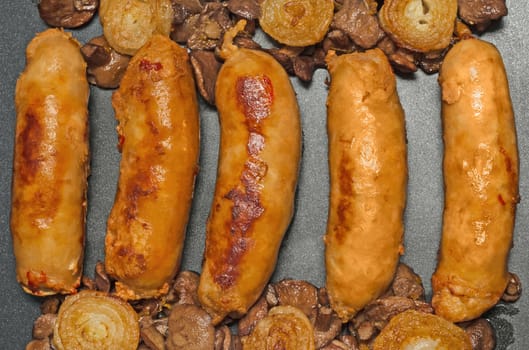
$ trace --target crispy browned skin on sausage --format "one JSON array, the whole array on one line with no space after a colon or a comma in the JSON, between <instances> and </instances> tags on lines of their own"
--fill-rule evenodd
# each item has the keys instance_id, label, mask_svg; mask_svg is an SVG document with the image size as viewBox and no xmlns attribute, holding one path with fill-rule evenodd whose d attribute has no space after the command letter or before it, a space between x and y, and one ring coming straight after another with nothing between
<instances>
[{"instance_id":1,"label":"crispy browned skin on sausage","mask_svg":"<svg viewBox=\"0 0 529 350\"><path fill-rule=\"evenodd\" d=\"M330 202L325 240L326 285L332 307L345 323L368 303L382 294L391 282L402 250L403 216L406 195L407 169L404 114L396 90L396 80L388 61L381 50L375 49L366 52L335 56L331 53L327 59L331 80L327 102L328 120L330 187Z\"/></svg>"},{"instance_id":2,"label":"crispy browned skin on sausage","mask_svg":"<svg viewBox=\"0 0 529 350\"><path fill-rule=\"evenodd\" d=\"M16 265L17 278L26 292L36 295L63 294L75 292L80 283L84 251L87 178L89 162L88 135L88 105L89 89L85 73L86 65L79 51L80 45L71 35L57 29L50 29L37 35L27 46L27 66L17 82L15 100L17 116L12 188L11 228Z\"/></svg>"},{"instance_id":3,"label":"crispy browned skin on sausage","mask_svg":"<svg viewBox=\"0 0 529 350\"><path fill-rule=\"evenodd\" d=\"M280 245L293 214L301 145L300 118L295 94L285 71L272 57L263 52L224 45L224 54L227 58L219 73L216 89L216 98L221 130L221 139L216 187L208 221L205 254L198 292L201 304L213 317L216 324L229 314L236 317L243 315L258 298L274 270ZM226 34L227 41L235 33Z\"/></svg>"},{"instance_id":4,"label":"crispy browned skin on sausage","mask_svg":"<svg viewBox=\"0 0 529 350\"><path fill-rule=\"evenodd\" d=\"M454 322L474 319L496 304L506 288L509 277L507 267L508 256L512 243L515 209L518 198L518 156L514 120L507 78L500 53L492 44L476 39L468 39L458 43L448 53L441 68L439 80L442 90L442 111L445 151L444 160L445 201L442 238L437 269L432 278L434 296L432 302L436 313Z\"/></svg>"},{"instance_id":5,"label":"crispy browned skin on sausage","mask_svg":"<svg viewBox=\"0 0 529 350\"><path fill-rule=\"evenodd\" d=\"M105 266L109 274L117 279L116 287L119 295L127 299L155 297L168 292L168 284L179 268L184 239L192 200L195 176L198 169L199 139L198 107L194 83L187 52L165 36L155 35L132 59L117 91L113 96L113 105L119 124L117 128L122 152L119 181L114 205L108 219L105 246Z\"/></svg>"}]
</instances>

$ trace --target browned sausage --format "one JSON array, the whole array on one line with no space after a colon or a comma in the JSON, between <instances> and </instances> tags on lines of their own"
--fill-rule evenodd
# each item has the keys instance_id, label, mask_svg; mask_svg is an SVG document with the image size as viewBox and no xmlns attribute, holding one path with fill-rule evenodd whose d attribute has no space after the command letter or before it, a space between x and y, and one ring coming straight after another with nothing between
<instances>
[{"instance_id":1,"label":"browned sausage","mask_svg":"<svg viewBox=\"0 0 529 350\"><path fill-rule=\"evenodd\" d=\"M74 293L79 285L82 272L84 247L87 179L89 160L88 137L88 105L89 89L85 73L86 66L80 51L80 45L72 36L58 29L50 29L37 35L27 46L27 66L17 82L15 100L17 116L12 188L11 228L16 265L17 278L26 292L37 295L46 295L58 293Z\"/></svg>"},{"instance_id":2,"label":"browned sausage","mask_svg":"<svg viewBox=\"0 0 529 350\"><path fill-rule=\"evenodd\" d=\"M364 52L338 56L330 55L327 59L331 80L327 102L328 120L330 187L330 199L327 230L325 238L326 285L332 307L344 322L352 318L359 310L382 294L392 281L402 249L403 217L406 195L407 171L404 113L397 93L395 76L387 59L381 50L375 49Z\"/></svg>"},{"instance_id":3,"label":"browned sausage","mask_svg":"<svg viewBox=\"0 0 529 350\"><path fill-rule=\"evenodd\" d=\"M229 42L243 26L241 21L236 28L226 34L222 55L227 58L218 75L216 89L216 98L221 130L221 140L215 193L208 221L205 254L198 292L201 304L213 317L216 324L228 314L236 317L243 315L258 298L273 272L280 245L294 212L294 198L300 159L301 142L300 119L295 93L284 69L269 55L260 51L236 48Z\"/></svg>"},{"instance_id":4,"label":"browned sausage","mask_svg":"<svg viewBox=\"0 0 529 350\"><path fill-rule=\"evenodd\" d=\"M438 264L432 279L433 295L432 303L436 313L454 322L458 322L476 318L496 304L506 288L509 277L507 266L508 256L512 243L515 209L518 198L518 155L513 112L505 69L499 51L491 44L474 38L458 42L446 55L438 78L442 89L442 112L445 150L444 157L445 200L442 238Z\"/></svg>"},{"instance_id":5,"label":"browned sausage","mask_svg":"<svg viewBox=\"0 0 529 350\"><path fill-rule=\"evenodd\" d=\"M118 130L122 149L119 182L114 205L108 219L105 246L105 264L107 272L116 279L117 294L126 299L134 299L154 297L167 293L170 281L178 271L192 199L195 177L198 167L199 143L199 129L198 106L194 82L187 52L167 37L155 34L138 52L131 60L119 88L113 96L113 106L119 123Z\"/></svg>"}]
</instances>

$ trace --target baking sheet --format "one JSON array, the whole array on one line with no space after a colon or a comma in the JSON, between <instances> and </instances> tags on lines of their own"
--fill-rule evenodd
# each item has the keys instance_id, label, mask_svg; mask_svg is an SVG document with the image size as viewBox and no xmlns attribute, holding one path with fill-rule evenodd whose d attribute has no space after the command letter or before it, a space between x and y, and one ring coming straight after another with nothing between
<instances>
[{"instance_id":1,"label":"baking sheet","mask_svg":"<svg viewBox=\"0 0 529 350\"><path fill-rule=\"evenodd\" d=\"M25 294L16 282L11 237L9 229L10 193L15 120L14 99L15 81L25 65L25 47L35 33L47 28L38 15L37 0L4 0L0 15L0 162L0 332L4 349L23 349L31 337L32 323L39 314L39 299ZM417 72L412 77L398 77L398 91L406 113L409 171L408 197L405 218L405 254L402 259L421 275L430 296L430 278L435 268L437 248L440 237L443 200L443 186L441 169L442 149L439 88L436 75L430 76ZM302 84L295 78L291 79L297 92L302 116L303 138L303 155L296 204L296 213L282 245L274 280L285 278L305 279L319 286L324 284L323 241L327 216L328 180L325 100L327 92L325 84L326 71L318 69L311 84ZM529 83L529 43L527 36L529 2L508 0L509 14L492 31L482 36L496 45L503 55L509 79L516 120L520 159L520 187L521 201L518 206L514 243L510 259L510 270L520 275L524 287L529 287L527 230L529 226L529 129L527 87ZM85 272L92 277L96 261L103 260L105 224L113 202L117 181L120 155L117 150L116 124L110 102L111 91L91 87L90 116L91 175L89 179ZM193 207L186 239L182 268L200 271L205 234L205 225L214 188L219 136L216 111L201 103L201 149L200 172L197 179ZM487 315L497 330L498 344L497 349L529 349L529 343L529 294L526 290L519 301L513 304L500 304ZM74 35L82 44L102 32L96 17L89 25L79 30L73 30Z\"/></svg>"}]
</instances>

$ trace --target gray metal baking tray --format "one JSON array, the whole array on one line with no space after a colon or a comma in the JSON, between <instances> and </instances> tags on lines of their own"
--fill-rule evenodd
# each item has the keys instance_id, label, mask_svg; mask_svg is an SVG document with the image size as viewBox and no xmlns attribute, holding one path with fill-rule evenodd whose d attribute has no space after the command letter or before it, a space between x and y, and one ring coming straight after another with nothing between
<instances>
[{"instance_id":1,"label":"gray metal baking tray","mask_svg":"<svg viewBox=\"0 0 529 350\"><path fill-rule=\"evenodd\" d=\"M16 282L9 222L11 196L10 192L15 121L14 92L16 80L25 65L25 47L34 35L47 27L38 16L37 0L4 0L0 13L0 251L0 336L3 349L23 349L31 337L32 322L39 314L39 299L25 294ZM443 186L441 169L442 145L439 89L436 76L416 73L412 77L398 78L398 89L402 104L406 112L409 170L409 181L405 233L406 252L402 259L421 275L428 291L430 291L430 277L434 270L441 229L443 198ZM277 280L288 277L307 280L319 286L324 282L323 244L322 239L326 225L328 181L325 101L327 92L325 81L328 72L319 69L310 84L302 84L295 78L291 79L297 92L302 116L303 138L303 153L295 216L283 243L273 280ZM526 29L529 25L529 2L508 0L509 14L491 31L482 36L496 45L502 53L508 74L515 112L520 156L520 187L521 201L518 206L514 243L510 259L510 269L521 277L523 286L529 286L529 261L527 232L529 227L529 102L528 94L529 78L529 41ZM117 150L116 124L110 102L111 92L92 87L90 101L90 143L92 156L89 183L85 270L88 275L93 275L95 263L103 258L103 246L106 220L113 202L117 179L120 155ZM197 180L193 207L184 250L183 268L199 271L204 244L205 224L214 188L217 158L218 128L216 110L201 103L201 130L202 136L200 170ZM529 294L526 290L519 301L513 304L500 304L487 315L498 332L498 349L529 349ZM76 38L83 43L102 32L96 17L88 26L73 31Z\"/></svg>"}]
</instances>

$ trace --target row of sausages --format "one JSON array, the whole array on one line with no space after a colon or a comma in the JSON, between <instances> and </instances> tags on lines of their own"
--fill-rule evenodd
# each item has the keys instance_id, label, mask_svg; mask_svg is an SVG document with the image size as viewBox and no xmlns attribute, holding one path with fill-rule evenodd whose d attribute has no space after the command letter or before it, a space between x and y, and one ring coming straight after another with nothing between
<instances>
[{"instance_id":1,"label":"row of sausages","mask_svg":"<svg viewBox=\"0 0 529 350\"><path fill-rule=\"evenodd\" d=\"M207 224L206 243L198 293L201 304L217 324L227 317L240 318L259 298L274 269L281 242L294 213L294 202L301 152L301 124L296 95L283 68L268 53L236 47L231 41L244 27L243 20L226 33L220 55L225 61L217 79L216 96L221 135L215 192ZM500 54L493 45L471 37L456 44L446 56L440 75L445 151L444 159L445 201L442 239L437 269L432 279L434 293L432 304L438 314L454 322L475 319L498 302L508 283L507 259L512 242L513 225L518 194L518 161L514 120L505 71ZM179 268L198 167L200 141L198 103L187 51L164 36L156 35L133 56L120 87L112 96L122 157L115 201L108 220L105 244L105 269L116 281L116 294L127 300L157 297L167 293L169 285ZM403 247L403 213L405 208L407 177L405 115L398 97L395 77L387 58L378 48L361 53L326 56L331 81L327 100L328 114L330 201L325 242L326 284L332 306L344 323L386 290L393 278ZM89 166L87 102L89 95L85 64L79 50L79 43L70 35L56 28L38 34L27 47L27 66L17 83L15 100L17 116L12 192L11 228L18 281L26 292L41 296L58 293L75 293L80 284L85 236L86 195Z\"/></svg>"}]
</instances>

